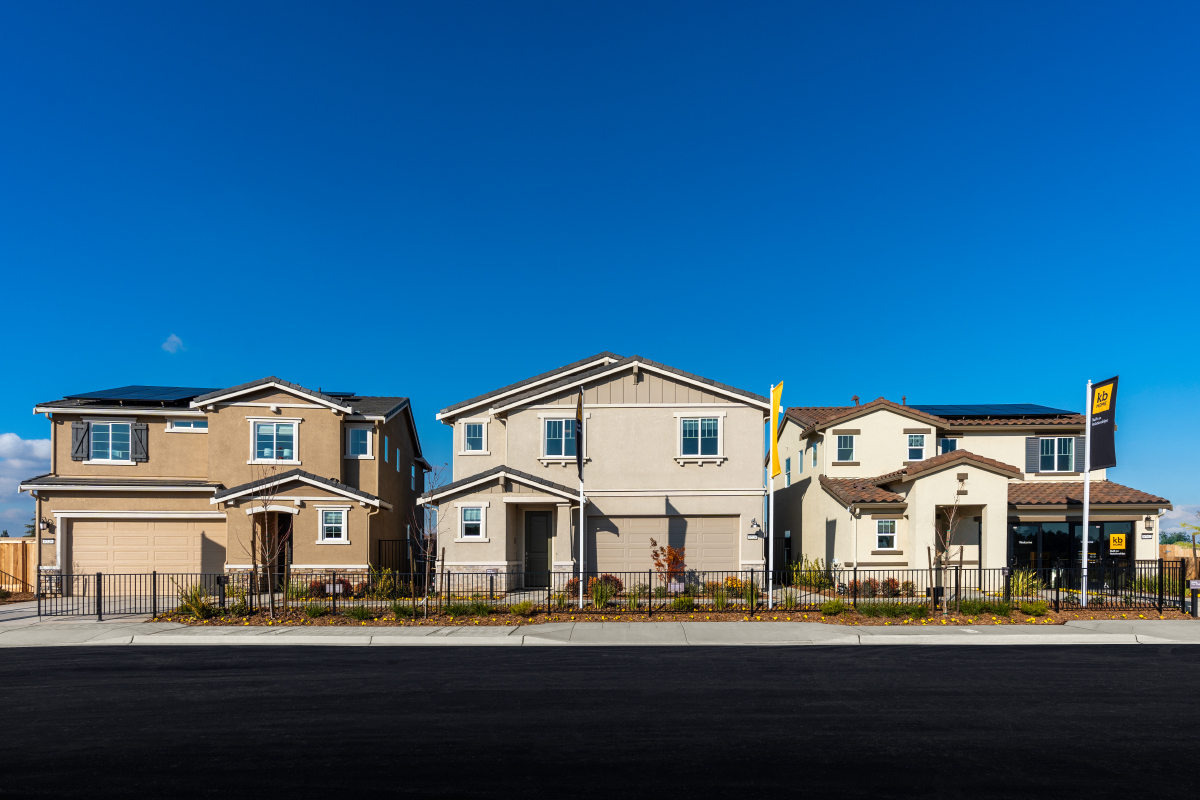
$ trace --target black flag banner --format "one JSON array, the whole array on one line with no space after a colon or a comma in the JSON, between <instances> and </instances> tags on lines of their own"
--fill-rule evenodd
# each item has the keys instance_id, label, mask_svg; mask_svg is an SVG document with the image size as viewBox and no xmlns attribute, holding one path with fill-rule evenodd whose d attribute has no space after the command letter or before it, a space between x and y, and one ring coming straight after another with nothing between
<instances>
[{"instance_id":1,"label":"black flag banner","mask_svg":"<svg viewBox=\"0 0 1200 800\"><path fill-rule=\"evenodd\" d=\"M583 441L583 388L580 386L577 403L577 410L575 422L575 454L579 479L582 484L583 477Z\"/></svg>"},{"instance_id":2,"label":"black flag banner","mask_svg":"<svg viewBox=\"0 0 1200 800\"><path fill-rule=\"evenodd\" d=\"M1115 413L1118 377L1093 384L1088 423L1090 431L1090 462L1089 469L1094 470L1115 467L1117 463L1115 452Z\"/></svg>"}]
</instances>

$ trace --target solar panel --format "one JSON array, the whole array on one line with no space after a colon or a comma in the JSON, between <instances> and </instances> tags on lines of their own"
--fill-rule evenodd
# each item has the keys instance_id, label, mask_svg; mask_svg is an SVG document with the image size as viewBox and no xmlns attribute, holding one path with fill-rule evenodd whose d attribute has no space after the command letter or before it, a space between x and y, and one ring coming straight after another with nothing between
<instances>
[{"instance_id":1,"label":"solar panel","mask_svg":"<svg viewBox=\"0 0 1200 800\"><path fill-rule=\"evenodd\" d=\"M355 397L358 395L353 392L342 392L334 391L322 390L321 393L327 396L334 397Z\"/></svg>"},{"instance_id":2,"label":"solar panel","mask_svg":"<svg viewBox=\"0 0 1200 800\"><path fill-rule=\"evenodd\" d=\"M914 409L937 416L948 417L1041 417L1076 414L1077 412L1033 404L949 404L947 405L909 405Z\"/></svg>"},{"instance_id":3,"label":"solar panel","mask_svg":"<svg viewBox=\"0 0 1200 800\"><path fill-rule=\"evenodd\" d=\"M205 388L149 386L135 385L106 390L66 396L66 399L82 399L157 402L170 402L190 399L216 390Z\"/></svg>"}]
</instances>

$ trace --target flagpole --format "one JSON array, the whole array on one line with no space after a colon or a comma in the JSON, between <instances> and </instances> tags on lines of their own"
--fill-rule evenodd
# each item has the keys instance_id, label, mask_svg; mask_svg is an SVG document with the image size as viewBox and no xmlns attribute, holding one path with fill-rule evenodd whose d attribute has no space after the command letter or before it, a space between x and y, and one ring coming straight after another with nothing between
<instances>
[{"instance_id":1,"label":"flagpole","mask_svg":"<svg viewBox=\"0 0 1200 800\"><path fill-rule=\"evenodd\" d=\"M1081 595L1081 607L1087 607L1088 555L1089 543L1090 481L1091 416L1092 402L1092 382L1088 380L1087 385L1085 407L1085 452L1083 476L1083 513Z\"/></svg>"},{"instance_id":2,"label":"flagpole","mask_svg":"<svg viewBox=\"0 0 1200 800\"><path fill-rule=\"evenodd\" d=\"M767 470L768 492L769 497L767 522L768 528L768 610L773 609L773 587L774 553L773 541L775 500L774 495L774 476L772 475L774 462L774 458L769 458ZM776 410L774 406L775 402L774 396L775 386L771 385L769 395L772 405L772 412L769 418L769 424L772 428L769 432L769 453L774 453L775 441L774 419Z\"/></svg>"},{"instance_id":3,"label":"flagpole","mask_svg":"<svg viewBox=\"0 0 1200 800\"><path fill-rule=\"evenodd\" d=\"M579 521L580 563L579 598L579 607L581 611L584 607L585 559L585 545L586 529L584 517L584 487L582 477L580 477L579 486Z\"/></svg>"}]
</instances>

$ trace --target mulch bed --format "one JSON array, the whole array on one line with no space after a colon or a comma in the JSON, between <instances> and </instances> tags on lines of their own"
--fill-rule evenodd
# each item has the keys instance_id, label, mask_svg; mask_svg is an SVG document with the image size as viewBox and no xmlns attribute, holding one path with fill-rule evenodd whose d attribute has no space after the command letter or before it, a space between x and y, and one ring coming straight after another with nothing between
<instances>
[{"instance_id":1,"label":"mulch bed","mask_svg":"<svg viewBox=\"0 0 1200 800\"><path fill-rule=\"evenodd\" d=\"M485 617L452 617L434 614L414 620L396 617L392 612L373 612L372 619L363 621L339 614L308 618L302 611L293 609L278 612L273 620L264 613L241 616L216 617L205 620L174 614L160 615L153 621L166 621L194 625L225 626L345 626L368 627L469 626L507 626L530 625L558 622L630 622L697 621L815 622L828 624L866 626L923 625L1059 625L1075 620L1192 619L1177 610L1167 610L1161 615L1153 611L1096 611L1079 614L1073 611L1050 612L1040 617L1029 616L1015 610L1010 617L988 614L972 616L954 614L921 619L869 617L850 611L834 616L825 616L818 612L760 611L750 616L740 613L704 611L689 613L656 611L654 615L623 613L536 613L528 617L505 613L492 614Z\"/></svg>"},{"instance_id":2,"label":"mulch bed","mask_svg":"<svg viewBox=\"0 0 1200 800\"><path fill-rule=\"evenodd\" d=\"M0 605L21 602L32 601L36 599L34 592L13 592L6 598L0 600Z\"/></svg>"}]
</instances>

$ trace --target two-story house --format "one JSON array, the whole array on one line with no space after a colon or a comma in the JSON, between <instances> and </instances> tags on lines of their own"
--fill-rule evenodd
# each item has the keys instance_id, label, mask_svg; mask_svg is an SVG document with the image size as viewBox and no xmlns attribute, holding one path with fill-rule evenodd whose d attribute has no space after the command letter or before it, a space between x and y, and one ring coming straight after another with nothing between
<instances>
[{"instance_id":1,"label":"two-story house","mask_svg":"<svg viewBox=\"0 0 1200 800\"><path fill-rule=\"evenodd\" d=\"M789 543L793 561L805 556L841 566L925 568L941 542L948 538L953 553L961 546L964 564L986 568L1071 566L1081 559L1084 444L1084 416L1078 413L1034 405L908 405L880 399L859 406L857 396L853 407L788 407L777 431L783 473L775 479L777 539ZM1156 559L1159 517L1172 506L1166 499L1107 480L1105 469L1091 472L1089 559ZM947 518L957 503L954 529L946 531ZM1126 550L1110 550L1110 543L1125 541Z\"/></svg>"},{"instance_id":2,"label":"two-story house","mask_svg":"<svg viewBox=\"0 0 1200 800\"><path fill-rule=\"evenodd\" d=\"M224 389L136 386L69 396L34 407L50 421L51 472L23 482L19 489L33 494L41 532L40 569L65 573L221 572L248 568L251 563L251 526L269 521L284 543L275 557L299 568L366 568L390 559L392 568L405 568L406 540L427 470L409 401L403 397L362 397L352 393L315 391L272 377Z\"/></svg>"},{"instance_id":3,"label":"two-story house","mask_svg":"<svg viewBox=\"0 0 1200 800\"><path fill-rule=\"evenodd\" d=\"M763 426L769 407L767 398L636 356L624 357L605 352L450 406L436 415L453 432L453 482L430 490L421 500L438 508L438 541L451 572L525 572L530 586L544 573L577 571L580 529L585 532L585 572L642 572L651 568L651 542L685 548L687 568L697 570L761 569L765 559L759 527L765 490L762 468ZM576 448L582 448L585 504L580 525ZM573 423L581 388L584 402L583 441L575 441Z\"/></svg>"}]
</instances>

